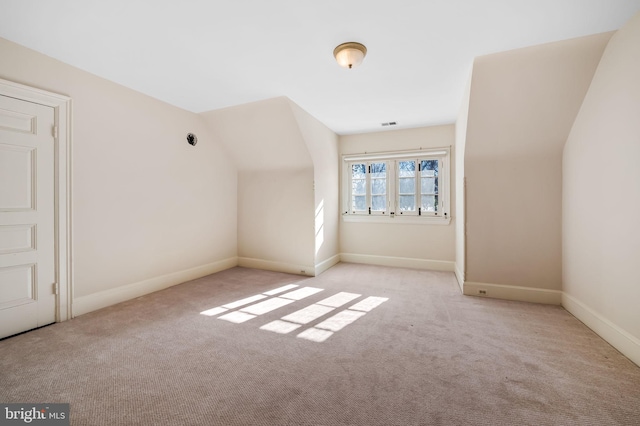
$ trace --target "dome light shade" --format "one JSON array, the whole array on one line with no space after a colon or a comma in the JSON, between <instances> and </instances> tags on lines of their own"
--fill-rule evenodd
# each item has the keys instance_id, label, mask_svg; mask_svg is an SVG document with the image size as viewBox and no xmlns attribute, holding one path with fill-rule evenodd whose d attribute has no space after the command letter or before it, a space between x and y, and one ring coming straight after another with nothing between
<instances>
[{"instance_id":1,"label":"dome light shade","mask_svg":"<svg viewBox=\"0 0 640 426\"><path fill-rule=\"evenodd\" d=\"M339 65L345 68L349 68L350 69L361 64L367 52L366 46L356 42L348 42L339 45L334 50L334 56Z\"/></svg>"}]
</instances>

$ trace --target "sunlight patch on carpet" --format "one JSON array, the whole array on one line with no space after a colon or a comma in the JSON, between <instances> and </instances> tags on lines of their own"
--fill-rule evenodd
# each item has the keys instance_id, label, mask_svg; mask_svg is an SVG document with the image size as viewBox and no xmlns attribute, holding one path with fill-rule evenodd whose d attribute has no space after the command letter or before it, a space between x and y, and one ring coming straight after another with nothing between
<instances>
[{"instance_id":1,"label":"sunlight patch on carpet","mask_svg":"<svg viewBox=\"0 0 640 426\"><path fill-rule=\"evenodd\" d=\"M356 321L378 306L385 302L388 298L371 296L359 301L327 318L322 318L363 296L360 294L345 292L339 292L324 299L261 326L260 329L280 334L287 334L307 326L308 328L299 333L296 337L315 342L324 342L335 333ZM232 323L240 324L298 301L324 291L324 289L312 287L297 288L297 284L290 284L281 287L200 312L201 315L212 316L223 314L217 318ZM314 325L314 321L321 321Z\"/></svg>"},{"instance_id":2,"label":"sunlight patch on carpet","mask_svg":"<svg viewBox=\"0 0 640 426\"><path fill-rule=\"evenodd\" d=\"M214 316L242 306L247 305L254 302L265 299L269 296L275 295L292 289L299 286L295 284L290 284L275 289L264 292L261 294L256 295L245 298L200 312L201 315L210 316Z\"/></svg>"},{"instance_id":3,"label":"sunlight patch on carpet","mask_svg":"<svg viewBox=\"0 0 640 426\"><path fill-rule=\"evenodd\" d=\"M296 336L303 339L321 343L323 342L333 335L334 333L330 331L313 328L309 328Z\"/></svg>"},{"instance_id":4,"label":"sunlight patch on carpet","mask_svg":"<svg viewBox=\"0 0 640 426\"><path fill-rule=\"evenodd\" d=\"M322 305L337 308L358 298L362 295L351 293L345 292L341 292L332 296L316 303L319 305Z\"/></svg>"},{"instance_id":5,"label":"sunlight patch on carpet","mask_svg":"<svg viewBox=\"0 0 640 426\"><path fill-rule=\"evenodd\" d=\"M291 284L269 291L263 293L263 294L268 295L275 295L288 290L298 287L298 285L294 284Z\"/></svg>"},{"instance_id":6,"label":"sunlight patch on carpet","mask_svg":"<svg viewBox=\"0 0 640 426\"><path fill-rule=\"evenodd\" d=\"M380 297L368 297L362 301L350 307L349 309L359 311L369 312L376 307L388 300L388 298Z\"/></svg>"},{"instance_id":7,"label":"sunlight patch on carpet","mask_svg":"<svg viewBox=\"0 0 640 426\"><path fill-rule=\"evenodd\" d=\"M245 322L252 319L256 317L256 315L252 315L247 313L236 311L237 312L232 312L227 314L220 317L218 317L218 319L227 321L238 324L241 323Z\"/></svg>"},{"instance_id":8,"label":"sunlight patch on carpet","mask_svg":"<svg viewBox=\"0 0 640 426\"><path fill-rule=\"evenodd\" d=\"M286 316L282 317L282 320L295 323L302 324L302 325L307 324L320 317L325 315L330 312L334 310L335 308L324 306L314 304Z\"/></svg>"},{"instance_id":9,"label":"sunlight patch on carpet","mask_svg":"<svg viewBox=\"0 0 640 426\"><path fill-rule=\"evenodd\" d=\"M317 293L323 291L323 289L312 287L304 287L297 290L284 294L279 297L295 300L300 300L304 298L308 297Z\"/></svg>"},{"instance_id":10,"label":"sunlight patch on carpet","mask_svg":"<svg viewBox=\"0 0 640 426\"><path fill-rule=\"evenodd\" d=\"M260 327L261 330L265 330L273 332L280 334L286 334L291 332L301 327L302 325L279 320L276 320L264 325Z\"/></svg>"},{"instance_id":11,"label":"sunlight patch on carpet","mask_svg":"<svg viewBox=\"0 0 640 426\"><path fill-rule=\"evenodd\" d=\"M211 309L200 312L201 315L210 316L214 316L224 312L228 311L228 309L221 307L217 307Z\"/></svg>"},{"instance_id":12,"label":"sunlight patch on carpet","mask_svg":"<svg viewBox=\"0 0 640 426\"><path fill-rule=\"evenodd\" d=\"M260 294L256 295L227 304L226 304L222 306L223 308L232 309L252 303L256 301L261 300L267 298L267 296Z\"/></svg>"},{"instance_id":13,"label":"sunlight patch on carpet","mask_svg":"<svg viewBox=\"0 0 640 426\"><path fill-rule=\"evenodd\" d=\"M366 314L366 312L362 312L347 310L340 312L315 326L317 328L331 331L336 332L340 330L346 326L354 322L358 319Z\"/></svg>"},{"instance_id":14,"label":"sunlight patch on carpet","mask_svg":"<svg viewBox=\"0 0 640 426\"><path fill-rule=\"evenodd\" d=\"M280 308L294 302L294 300L279 298L281 297L274 297L276 298L269 299L241 309L242 312L244 312L256 315L262 315L264 314Z\"/></svg>"}]
</instances>

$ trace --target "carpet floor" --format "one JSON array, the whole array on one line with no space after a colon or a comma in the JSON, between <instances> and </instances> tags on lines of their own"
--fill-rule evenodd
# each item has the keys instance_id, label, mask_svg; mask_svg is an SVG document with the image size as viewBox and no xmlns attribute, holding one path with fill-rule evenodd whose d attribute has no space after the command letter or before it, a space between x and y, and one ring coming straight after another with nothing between
<instances>
[{"instance_id":1,"label":"carpet floor","mask_svg":"<svg viewBox=\"0 0 640 426\"><path fill-rule=\"evenodd\" d=\"M640 369L561 307L462 296L452 273L341 263L315 278L241 268L227 270L60 323L0 341L0 403L71 403L71 425L527 425L640 425Z\"/></svg>"}]
</instances>

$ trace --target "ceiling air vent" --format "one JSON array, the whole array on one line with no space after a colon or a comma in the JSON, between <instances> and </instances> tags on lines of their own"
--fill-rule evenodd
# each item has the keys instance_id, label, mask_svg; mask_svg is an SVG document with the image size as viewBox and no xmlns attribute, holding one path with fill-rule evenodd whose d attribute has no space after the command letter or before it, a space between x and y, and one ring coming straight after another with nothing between
<instances>
[{"instance_id":1,"label":"ceiling air vent","mask_svg":"<svg viewBox=\"0 0 640 426\"><path fill-rule=\"evenodd\" d=\"M395 126L397 123L394 121L390 122L384 122L380 124L384 127L389 126Z\"/></svg>"}]
</instances>

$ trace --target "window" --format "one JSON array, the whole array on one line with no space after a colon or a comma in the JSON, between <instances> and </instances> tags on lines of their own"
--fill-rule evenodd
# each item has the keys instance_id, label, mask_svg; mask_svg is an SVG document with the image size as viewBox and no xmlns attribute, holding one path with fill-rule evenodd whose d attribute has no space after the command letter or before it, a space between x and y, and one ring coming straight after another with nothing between
<instances>
[{"instance_id":1,"label":"window","mask_svg":"<svg viewBox=\"0 0 640 426\"><path fill-rule=\"evenodd\" d=\"M420 217L425 223L437 219L441 222L449 223L449 192L448 183L449 149L443 149L412 152L403 152L351 155L344 156L343 181L344 217L386 217L390 219L396 217Z\"/></svg>"},{"instance_id":2,"label":"window","mask_svg":"<svg viewBox=\"0 0 640 426\"><path fill-rule=\"evenodd\" d=\"M388 189L387 166L387 162L355 162L351 164L351 206L350 208L353 213L380 214L385 214L388 210Z\"/></svg>"},{"instance_id":3,"label":"window","mask_svg":"<svg viewBox=\"0 0 640 426\"><path fill-rule=\"evenodd\" d=\"M440 167L438 159L419 159L415 160L401 160L397 161L398 177L398 200L397 209L400 214L419 214L431 212L436 213L442 209L439 204L438 183L438 175Z\"/></svg>"}]
</instances>

